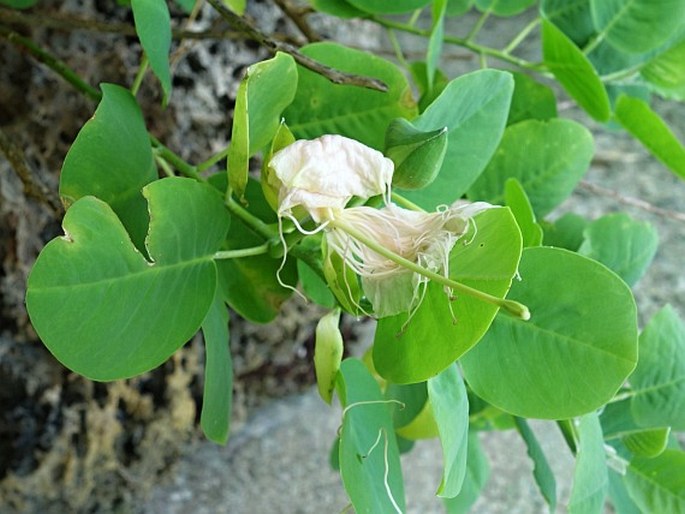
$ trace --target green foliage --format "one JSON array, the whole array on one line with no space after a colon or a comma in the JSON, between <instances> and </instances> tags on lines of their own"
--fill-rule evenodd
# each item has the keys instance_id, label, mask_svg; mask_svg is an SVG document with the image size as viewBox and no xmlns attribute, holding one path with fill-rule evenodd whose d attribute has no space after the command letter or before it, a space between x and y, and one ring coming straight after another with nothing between
<instances>
[{"instance_id":1,"label":"green foliage","mask_svg":"<svg viewBox=\"0 0 685 514\"><path fill-rule=\"evenodd\" d=\"M378 149L383 148L384 136L387 127L393 119L402 117L410 119L415 116L416 106L405 77L395 65L374 55L332 43L318 43L305 46L301 51L307 56L346 72L355 73L378 78L389 87L386 93L350 86L333 84L324 77L303 68L298 68L299 79L294 100L283 114L288 125L297 138L311 139L326 134L343 134Z\"/></svg>"},{"instance_id":2,"label":"green foliage","mask_svg":"<svg viewBox=\"0 0 685 514\"><path fill-rule=\"evenodd\" d=\"M166 106L172 88L169 55L171 44L170 14L165 0L131 0L131 5L135 22L136 31L151 68L161 84L163 92L162 104Z\"/></svg>"},{"instance_id":3,"label":"green foliage","mask_svg":"<svg viewBox=\"0 0 685 514\"><path fill-rule=\"evenodd\" d=\"M442 167L438 175L430 185L418 191L407 192L406 196L424 208L431 209L440 204L450 203L464 194L469 187L483 170L492 156L502 135L508 115L513 88L513 81L510 74L496 70L481 70L458 78L450 82L436 99L413 123L418 130L431 131L447 128L449 141Z\"/></svg>"},{"instance_id":4,"label":"green foliage","mask_svg":"<svg viewBox=\"0 0 685 514\"><path fill-rule=\"evenodd\" d=\"M456 294L456 298L450 298L439 284L429 284L422 304L409 320L408 314L400 314L379 320L373 348L373 358L376 369L383 377L396 383L409 383L423 381L441 372L472 347L484 335L498 310L494 306L469 296ZM482 213L474 219L477 229L466 235L466 244L457 243L450 256L451 267L450 277L462 283L498 297L505 297L515 274L521 253L520 234L509 209L493 209Z\"/></svg>"},{"instance_id":5,"label":"green foliage","mask_svg":"<svg viewBox=\"0 0 685 514\"><path fill-rule=\"evenodd\" d=\"M28 281L27 306L35 328L50 351L66 366L94 380L112 380L134 376L159 366L200 328L214 297L216 286L216 269L212 258L225 236L229 220L218 194L207 186L185 178L168 178L148 185L142 190L148 202L151 220L145 248L153 261L148 261L133 245L124 227L108 204L92 196L83 197L71 206L63 222L65 236L53 240L44 249L34 266Z\"/></svg>"},{"instance_id":6,"label":"green foliage","mask_svg":"<svg viewBox=\"0 0 685 514\"><path fill-rule=\"evenodd\" d=\"M157 178L150 141L140 109L133 96L122 87L110 84L101 84L103 97L92 118L85 123L65 158L60 177L60 196L67 207L80 198L90 195L95 196L107 203L121 220L137 248L144 252L143 240L147 231L148 219L145 201L140 191L143 187Z\"/></svg>"},{"instance_id":7,"label":"green foliage","mask_svg":"<svg viewBox=\"0 0 685 514\"><path fill-rule=\"evenodd\" d=\"M633 370L637 361L637 324L634 301L629 289L617 276L598 263L565 250L543 247L525 248L518 270L521 280L513 283L509 296L527 305L532 313L530 321L525 322L500 313L484 337L462 360L466 380L475 392L490 403L518 416L551 419L560 419L578 416L598 408L610 399ZM537 390L535 395L526 394L533 384Z\"/></svg>"},{"instance_id":8,"label":"green foliage","mask_svg":"<svg viewBox=\"0 0 685 514\"><path fill-rule=\"evenodd\" d=\"M526 418L556 419L577 464L567 511L582 514L603 511L606 495L621 514L641 512L678 513L685 510L685 455L673 442L673 432L685 431L685 327L673 307L666 306L648 323L638 338L636 305L630 289L645 273L657 250L658 238L652 225L617 212L591 221L571 212L558 218L555 209L571 195L589 167L594 151L593 135L582 123L566 119L547 80L555 81L592 119L630 133L678 177L685 178L685 149L650 103L650 92L681 101L685 90L683 0L541 0L538 17L502 50L475 42L482 23L501 23L536 4L531 0L311 0L314 9L344 19L353 17L427 39L425 58L403 68L378 56L329 41L302 47L305 60L284 51L249 67L237 90L230 145L199 165L189 164L149 135L144 120L154 115L140 108L134 96L148 63L161 83L165 104L171 92L169 11L163 0L134 0L130 3L145 56L132 88L102 83L102 98L92 118L80 130L61 168L60 193L66 207L64 233L45 245L29 276L26 303L34 328L47 347L66 367L94 380L112 380L136 376L160 365L201 329L205 343L205 384L200 424L208 439L224 445L229 437L233 381L228 324L231 310L255 324L273 321L294 289L330 310L318 323L313 363L322 400L331 404L336 392L343 407L341 426L330 456L357 513L404 512L405 504L400 458L418 439L438 437L443 453L443 476L436 490L449 514L468 512L485 486L490 471L476 431L517 429L527 448L537 485L552 511L559 507L554 474ZM374 312L367 285L377 279L391 302L412 301L400 314L378 318L373 343L363 360L343 359L345 342L338 326L342 311L358 317ZM383 152L375 158L341 152L312 162L306 150L293 158L287 174L268 166L273 156L297 140L339 134ZM518 68L513 72L490 68L451 78L440 69L446 44L455 44ZM474 8L483 13L467 38L449 34L445 20ZM542 63L516 57L515 49L540 24ZM317 65L383 81L387 92L351 85ZM261 159L261 179L249 177L250 159ZM206 176L225 157L229 171ZM223 2L241 16L245 1ZM22 9L32 3L0 0L3 4ZM155 163L165 174L189 176L159 179ZM394 176L379 176L392 160ZM194 2L178 2L189 13ZM296 207L279 209L286 198ZM607 469L626 467L625 476Z\"/></svg>"}]
</instances>

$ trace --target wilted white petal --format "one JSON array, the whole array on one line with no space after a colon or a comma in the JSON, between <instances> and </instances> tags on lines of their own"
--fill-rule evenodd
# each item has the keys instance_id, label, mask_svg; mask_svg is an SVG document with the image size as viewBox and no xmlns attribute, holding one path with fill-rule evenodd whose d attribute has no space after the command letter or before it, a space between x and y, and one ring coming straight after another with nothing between
<instances>
[{"instance_id":1,"label":"wilted white petal","mask_svg":"<svg viewBox=\"0 0 685 514\"><path fill-rule=\"evenodd\" d=\"M320 222L341 211L352 197L356 196L364 199L381 194L388 194L394 169L393 163L379 152L357 141L338 135L326 135L313 140L299 140L279 151L272 158L269 165L281 183L279 194L279 215L291 215L293 208L299 205L306 209L316 222Z\"/></svg>"},{"instance_id":2,"label":"wilted white petal","mask_svg":"<svg viewBox=\"0 0 685 514\"><path fill-rule=\"evenodd\" d=\"M467 232L471 219L469 215L491 207L488 203L449 206L432 213L403 209L391 203L381 209L360 206L346 209L339 214L338 219L343 225L352 227L364 236L396 254L419 265L429 271L449 276L449 255L456 242ZM327 241L330 248L340 254L351 268L361 276L364 293L371 302L378 318L414 310L420 304L423 292L422 286L427 282L426 278L379 254L343 230L334 228L327 232Z\"/></svg>"}]
</instances>

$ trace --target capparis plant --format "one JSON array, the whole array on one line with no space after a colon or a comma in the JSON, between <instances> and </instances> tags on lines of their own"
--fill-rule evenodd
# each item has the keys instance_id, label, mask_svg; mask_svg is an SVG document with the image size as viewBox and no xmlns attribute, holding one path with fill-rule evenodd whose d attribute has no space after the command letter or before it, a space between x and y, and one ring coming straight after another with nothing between
<instances>
[{"instance_id":1,"label":"capparis plant","mask_svg":"<svg viewBox=\"0 0 685 514\"><path fill-rule=\"evenodd\" d=\"M445 471L435 490L449 513L467 512L487 482L488 468L477 433L484 430L517 430L529 450L535 480L551 512L557 508L556 481L528 419L554 420L576 461L568 512L599 513L609 501L617 512L685 513L685 454L675 434L685 429L685 326L673 306L664 306L640 332L631 288L647 269L657 248L658 236L651 225L618 212L595 220L554 218L548 216L576 187L593 159L593 138L586 126L557 114L558 94L546 84L554 80L594 121L627 130L672 172L685 179L685 149L649 103L654 96L681 102L685 96L685 0L393 0L310 0L312 9L343 19L363 18L389 30L427 38L425 59L407 64L398 42L398 63L332 42L316 42L298 49L264 35L243 15L245 0L208 0L208 4L241 31L274 51L273 57L248 67L237 92L230 146L201 163L186 163L148 133L136 92L148 68L159 80L163 104L173 100L169 55L171 32L168 5L164 0L130 0L134 23L144 52L135 84L103 84L95 91L61 66L54 69L100 103L73 143L62 167L59 192L65 206L64 234L45 245L29 276L26 301L31 320L42 341L63 365L94 381L131 378L159 366L200 330L207 348L201 427L208 438L223 445L229 434L232 382L228 321L231 309L255 324L273 321L285 300L295 293L330 310L318 322L313 363L322 400L342 404L342 417L332 456L355 512L405 512L400 454L419 439L439 438ZM342 358L345 341L338 327L342 312L378 319L372 346L363 359ZM537 15L505 48L491 48L476 41L484 23L505 24L524 10ZM484 69L448 78L439 67L444 45L458 45L481 55ZM467 37L448 34L444 21L472 10L482 13ZM539 34L542 60L534 63L516 55L518 47L533 34ZM258 155L263 163L260 174L250 174L250 159ZM2 0L3 4L24 9L36 1ZM29 40L13 38L40 58ZM493 62L506 64L510 71L488 66ZM177 2L191 12L194 1Z\"/></svg>"}]
</instances>

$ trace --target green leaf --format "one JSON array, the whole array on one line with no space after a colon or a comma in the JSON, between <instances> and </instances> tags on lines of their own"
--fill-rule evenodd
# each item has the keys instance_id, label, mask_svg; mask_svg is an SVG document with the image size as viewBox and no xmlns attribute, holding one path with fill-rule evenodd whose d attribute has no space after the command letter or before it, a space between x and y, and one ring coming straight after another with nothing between
<instances>
[{"instance_id":1,"label":"green leaf","mask_svg":"<svg viewBox=\"0 0 685 514\"><path fill-rule=\"evenodd\" d=\"M467 466L463 484L460 492L455 498L444 498L443 501L446 508L447 514L464 514L468 513L473 505L477 500L480 494L488 480L490 472L488 462L482 448L476 432L469 432L468 436L467 451Z\"/></svg>"},{"instance_id":2,"label":"green leaf","mask_svg":"<svg viewBox=\"0 0 685 514\"><path fill-rule=\"evenodd\" d=\"M624 483L624 476L609 468L609 498L614 509L617 514L642 514L641 512L630 498Z\"/></svg>"},{"instance_id":3,"label":"green leaf","mask_svg":"<svg viewBox=\"0 0 685 514\"><path fill-rule=\"evenodd\" d=\"M374 14L398 14L412 11L423 7L430 3L430 0L393 0L391 3L386 0L347 0L350 4L359 9Z\"/></svg>"},{"instance_id":4,"label":"green leaf","mask_svg":"<svg viewBox=\"0 0 685 514\"><path fill-rule=\"evenodd\" d=\"M649 427L672 426L674 430L685 430L685 325L671 306L667 305L655 315L640 335L640 358L637 367L629 379L633 393L631 404L632 412L638 425Z\"/></svg>"},{"instance_id":5,"label":"green leaf","mask_svg":"<svg viewBox=\"0 0 685 514\"><path fill-rule=\"evenodd\" d=\"M660 95L679 100L685 100L685 66L682 65L685 60L685 40L683 40L655 58L642 68L640 73Z\"/></svg>"},{"instance_id":6,"label":"green leaf","mask_svg":"<svg viewBox=\"0 0 685 514\"><path fill-rule=\"evenodd\" d=\"M440 95L413 123L416 128L427 132L448 127L448 146L441 170L435 180L427 187L418 191L407 192L406 196L423 208L432 209L441 204L450 204L467 190L485 167L495 151L504 130L513 91L513 79L509 73L496 70L481 70L460 77L450 82Z\"/></svg>"},{"instance_id":7,"label":"green leaf","mask_svg":"<svg viewBox=\"0 0 685 514\"><path fill-rule=\"evenodd\" d=\"M191 13L195 5L196 1L197 0L175 0L175 3L182 8L184 12L188 14Z\"/></svg>"},{"instance_id":8,"label":"green leaf","mask_svg":"<svg viewBox=\"0 0 685 514\"><path fill-rule=\"evenodd\" d=\"M232 406L233 374L230 350L228 325L229 321L228 311L217 287L213 302L202 324L202 330L205 343L205 379L200 423L205 436L212 441L219 444L226 444L228 439Z\"/></svg>"},{"instance_id":9,"label":"green leaf","mask_svg":"<svg viewBox=\"0 0 685 514\"><path fill-rule=\"evenodd\" d=\"M428 185L434 180L441 168L447 147L447 132L445 128L428 132L419 131L409 121L399 118L391 122L386 132L385 143L385 155L392 160L395 165L395 171L393 175L393 186L408 189L419 189Z\"/></svg>"},{"instance_id":10,"label":"green leaf","mask_svg":"<svg viewBox=\"0 0 685 514\"><path fill-rule=\"evenodd\" d=\"M594 24L590 7L590 0L541 0L540 10L544 17L557 27L575 43L581 47L585 46L588 41L595 31Z\"/></svg>"},{"instance_id":11,"label":"green leaf","mask_svg":"<svg viewBox=\"0 0 685 514\"><path fill-rule=\"evenodd\" d=\"M219 285L222 289L225 301L244 318L255 323L269 323L280 313L280 307L292 294L292 290L282 286L276 278L282 261L263 254L243 258L223 259L216 262L219 275ZM264 240L253 232L239 219L234 218L228 233L224 248L229 250L252 247L263 244ZM256 180L250 179L247 185L245 196L250 206L250 212L266 223L276 223L276 217L263 196L260 185ZM283 282L294 287L297 283L297 271L294 259L288 259L280 273L280 277Z\"/></svg>"},{"instance_id":12,"label":"green leaf","mask_svg":"<svg viewBox=\"0 0 685 514\"><path fill-rule=\"evenodd\" d=\"M298 258L297 263L297 272L303 291L308 298L317 304L330 309L335 307L337 304L334 296L326 283L308 264Z\"/></svg>"},{"instance_id":13,"label":"green leaf","mask_svg":"<svg viewBox=\"0 0 685 514\"><path fill-rule=\"evenodd\" d=\"M666 449L670 432L670 427L659 428L643 430L628 434L623 438L623 442L628 450L630 450L635 456L653 458L659 455Z\"/></svg>"},{"instance_id":14,"label":"green leaf","mask_svg":"<svg viewBox=\"0 0 685 514\"><path fill-rule=\"evenodd\" d=\"M563 119L553 119L548 121L528 120L507 127L499 147L485 170L468 191L469 198L473 200L482 200L494 203L503 203L506 179L516 178L524 189L537 216L543 216L550 212L570 195L582 177L587 172L594 150L594 146L591 133L583 126L571 120Z\"/></svg>"},{"instance_id":15,"label":"green leaf","mask_svg":"<svg viewBox=\"0 0 685 514\"><path fill-rule=\"evenodd\" d=\"M427 385L426 382L411 384L400 384L388 383L384 395L386 399L394 401L391 405L393 413L393 424L396 429L400 429L409 425L420 415L426 404L428 399Z\"/></svg>"},{"instance_id":16,"label":"green leaf","mask_svg":"<svg viewBox=\"0 0 685 514\"><path fill-rule=\"evenodd\" d=\"M60 196L67 207L80 198L90 195L95 196L107 203L119 217L139 250L144 251L144 240L148 225L146 203L141 193L143 187L157 178L150 141L139 106L128 90L112 84L101 84L103 97L93 116L81 129L65 158L60 177Z\"/></svg>"},{"instance_id":17,"label":"green leaf","mask_svg":"<svg viewBox=\"0 0 685 514\"><path fill-rule=\"evenodd\" d=\"M520 183L516 178L508 178L505 184L504 199L505 203L511 210L521 231L523 247L538 246L542 243L543 232L541 227L536 221L535 214L526 193Z\"/></svg>"},{"instance_id":18,"label":"green leaf","mask_svg":"<svg viewBox=\"0 0 685 514\"><path fill-rule=\"evenodd\" d=\"M223 3L232 11L237 14L241 16L244 14L247 0L223 0Z\"/></svg>"},{"instance_id":19,"label":"green leaf","mask_svg":"<svg viewBox=\"0 0 685 514\"><path fill-rule=\"evenodd\" d=\"M432 24L426 56L426 70L427 90L433 89L435 76L442 51L444 36L444 20L446 12L447 0L434 0L432 6Z\"/></svg>"},{"instance_id":20,"label":"green leaf","mask_svg":"<svg viewBox=\"0 0 685 514\"><path fill-rule=\"evenodd\" d=\"M575 213L566 213L552 223L543 223L544 235L543 239L546 246L551 246L563 248L573 251L577 251L584 239L584 231L590 222L585 218Z\"/></svg>"},{"instance_id":21,"label":"green leaf","mask_svg":"<svg viewBox=\"0 0 685 514\"><path fill-rule=\"evenodd\" d=\"M428 379L427 388L430 403L438 429L443 456L443 473L441 482L436 494L441 497L453 498L459 494L466 474L469 419L469 409L466 389L456 364L453 364L435 377Z\"/></svg>"},{"instance_id":22,"label":"green leaf","mask_svg":"<svg viewBox=\"0 0 685 514\"><path fill-rule=\"evenodd\" d=\"M169 54L171 46L171 28L169 11L165 0L131 0L136 31L153 72L160 82L163 90L163 99L162 104L166 105L172 88L171 75L169 63Z\"/></svg>"},{"instance_id":23,"label":"green leaf","mask_svg":"<svg viewBox=\"0 0 685 514\"><path fill-rule=\"evenodd\" d=\"M685 511L685 452L673 449L667 449L659 456L651 459L647 458L637 457L632 460L625 478L625 482L630 496L642 512L648 513L671 514L679 514Z\"/></svg>"},{"instance_id":24,"label":"green leaf","mask_svg":"<svg viewBox=\"0 0 685 514\"><path fill-rule=\"evenodd\" d=\"M655 228L649 223L636 221L626 214L619 213L604 216L590 223L584 231L584 241L578 250L580 254L598 261L605 265L616 273L630 286L634 285L644 274L656 253L658 245L658 235Z\"/></svg>"},{"instance_id":25,"label":"green leaf","mask_svg":"<svg viewBox=\"0 0 685 514\"><path fill-rule=\"evenodd\" d=\"M297 138L311 139L326 134L340 134L350 137L379 150L383 148L384 133L391 120L400 117L410 119L415 117L417 110L408 82L399 68L390 62L370 54L332 43L313 43L302 48L302 52L309 57L344 72L360 74L382 80L388 87L388 91L384 93L354 86L336 85L324 77L302 67L298 68L299 79L297 91L294 100L284 113L286 122Z\"/></svg>"},{"instance_id":26,"label":"green leaf","mask_svg":"<svg viewBox=\"0 0 685 514\"><path fill-rule=\"evenodd\" d=\"M344 19L349 18L368 16L366 12L355 7L345 0L308 0L316 10L322 12Z\"/></svg>"},{"instance_id":27,"label":"green leaf","mask_svg":"<svg viewBox=\"0 0 685 514\"><path fill-rule=\"evenodd\" d=\"M249 168L249 158L267 145L278 131L281 113L293 100L297 87L297 70L294 59L290 55L278 52L274 58L257 63L249 67L238 89L234 111L231 141L227 162L230 186L238 197L242 197L246 187Z\"/></svg>"},{"instance_id":28,"label":"green leaf","mask_svg":"<svg viewBox=\"0 0 685 514\"><path fill-rule=\"evenodd\" d=\"M335 388L335 382L342 358L343 352L343 342L342 335L338 327L340 315L340 310L336 309L331 311L320 319L317 325L315 335L314 363L318 389L320 396L326 403L330 404L332 400L332 395Z\"/></svg>"},{"instance_id":29,"label":"green leaf","mask_svg":"<svg viewBox=\"0 0 685 514\"><path fill-rule=\"evenodd\" d=\"M536 81L523 73L515 72L511 74L513 75L515 85L508 117L507 121L507 125L511 125L520 121L531 119L546 120L557 117L556 100L552 89Z\"/></svg>"},{"instance_id":30,"label":"green leaf","mask_svg":"<svg viewBox=\"0 0 685 514\"><path fill-rule=\"evenodd\" d=\"M650 108L648 104L642 100L623 95L616 101L615 115L620 124L637 139L659 160L681 178L685 178L685 148L668 126L658 114Z\"/></svg>"},{"instance_id":31,"label":"green leaf","mask_svg":"<svg viewBox=\"0 0 685 514\"><path fill-rule=\"evenodd\" d=\"M624 446L633 454L648 457L654 457L660 454L666 448L671 427L657 426L641 427L634 418L631 407L631 398L619 401L613 401L604 407L600 419L606 441L620 439Z\"/></svg>"},{"instance_id":32,"label":"green leaf","mask_svg":"<svg viewBox=\"0 0 685 514\"><path fill-rule=\"evenodd\" d=\"M478 9L482 11L489 11L498 16L513 16L519 14L534 4L537 0L475 0L475 3Z\"/></svg>"},{"instance_id":33,"label":"green leaf","mask_svg":"<svg viewBox=\"0 0 685 514\"><path fill-rule=\"evenodd\" d=\"M608 95L596 71L588 59L572 41L560 30L547 20L543 20L542 25L543 53L544 62L567 92L590 116L599 121L609 121L611 110Z\"/></svg>"},{"instance_id":34,"label":"green leaf","mask_svg":"<svg viewBox=\"0 0 685 514\"><path fill-rule=\"evenodd\" d=\"M550 512L555 512L557 499L556 492L556 481L553 472L535 435L525 419L519 417L515 417L516 428L524 441L526 445L528 455L533 463L533 474L535 481L550 509Z\"/></svg>"},{"instance_id":35,"label":"green leaf","mask_svg":"<svg viewBox=\"0 0 685 514\"><path fill-rule=\"evenodd\" d=\"M578 438L576 460L573 483L568 508L569 514L602 514L604 503L608 490L608 476L602 431L597 414L591 413L580 418L576 425Z\"/></svg>"},{"instance_id":36,"label":"green leaf","mask_svg":"<svg viewBox=\"0 0 685 514\"><path fill-rule=\"evenodd\" d=\"M379 387L362 362L356 359L345 359L341 365L337 387L339 396L344 407L342 425L340 432L339 461L341 474L344 486L357 513L362 514L387 513L404 511L404 491L398 450L389 407L383 400Z\"/></svg>"},{"instance_id":37,"label":"green leaf","mask_svg":"<svg viewBox=\"0 0 685 514\"><path fill-rule=\"evenodd\" d=\"M93 380L111 380L135 376L158 366L186 342L199 328L213 300L216 286L216 271L213 258L225 236L229 221L221 198L212 188L190 179L170 178L153 182L142 190L148 201L151 219L146 245L151 261L146 260L134 247L124 227L108 205L93 197L84 197L72 205L63 221L65 236L54 239L42 250L28 280L27 306L34 327L49 350L67 367Z\"/></svg>"},{"instance_id":38,"label":"green leaf","mask_svg":"<svg viewBox=\"0 0 685 514\"><path fill-rule=\"evenodd\" d=\"M685 3L681 0L590 0L592 15L596 29L599 33L597 37L606 40L613 46L625 52L634 53L646 52L654 49L664 42L679 28L685 15Z\"/></svg>"},{"instance_id":39,"label":"green leaf","mask_svg":"<svg viewBox=\"0 0 685 514\"><path fill-rule=\"evenodd\" d=\"M0 4L10 6L8 7L19 9L25 9L31 7L36 4L39 0L0 0Z\"/></svg>"},{"instance_id":40,"label":"green leaf","mask_svg":"<svg viewBox=\"0 0 685 514\"><path fill-rule=\"evenodd\" d=\"M373 360L378 373L385 378L396 383L421 382L441 372L472 347L483 335L494 318L497 308L490 304L466 295L458 295L451 302L441 285L430 283L420 306L408 321L408 313L384 318L378 321L373 350ZM472 229L453 249L450 256L450 278L456 281L498 297L504 297L516 272L521 249L521 235L509 209L490 209L474 217L477 230Z\"/></svg>"},{"instance_id":41,"label":"green leaf","mask_svg":"<svg viewBox=\"0 0 685 514\"><path fill-rule=\"evenodd\" d=\"M519 267L520 281L514 281L509 297L528 306L531 313L531 319L525 322L503 314L498 315L490 329L480 342L461 359L466 379L474 392L493 405L518 416L548 419L564 419L590 412L610 400L635 366L637 359L637 326L635 302L629 289L616 275L600 264L565 250L546 247L525 248Z\"/></svg>"}]
</instances>

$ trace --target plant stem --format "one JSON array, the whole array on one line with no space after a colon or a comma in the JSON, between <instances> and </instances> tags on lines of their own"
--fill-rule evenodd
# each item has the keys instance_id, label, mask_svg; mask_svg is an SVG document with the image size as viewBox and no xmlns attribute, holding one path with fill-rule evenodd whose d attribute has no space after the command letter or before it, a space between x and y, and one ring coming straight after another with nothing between
<instances>
[{"instance_id":1,"label":"plant stem","mask_svg":"<svg viewBox=\"0 0 685 514\"><path fill-rule=\"evenodd\" d=\"M430 271L382 246L375 241L368 238L362 233L355 228L343 222L334 219L330 222L330 226L342 230L380 255L389 259L397 264L426 277L451 289L460 293L468 295L501 308L513 315L523 320L530 320L530 312L526 306L518 302L499 298L461 283L457 282L437 273Z\"/></svg>"},{"instance_id":2,"label":"plant stem","mask_svg":"<svg viewBox=\"0 0 685 514\"><path fill-rule=\"evenodd\" d=\"M442 39L446 43L466 48L478 54L484 54L523 68L535 71L543 71L544 67L540 64L530 62L526 60L508 54L503 51L475 43L466 39L447 35ZM430 31L418 28L402 23L378 17L371 17L370 20L384 27L398 30L422 37L430 38Z\"/></svg>"},{"instance_id":3,"label":"plant stem","mask_svg":"<svg viewBox=\"0 0 685 514\"><path fill-rule=\"evenodd\" d=\"M164 173L167 177L171 177L175 176L173 170L169 164L163 157L158 154L155 154L155 160Z\"/></svg>"},{"instance_id":4,"label":"plant stem","mask_svg":"<svg viewBox=\"0 0 685 514\"><path fill-rule=\"evenodd\" d=\"M166 161L177 169L181 173L186 176L193 178L199 181L205 181L205 179L199 175L196 167L191 165L164 145L152 135L149 136L156 153Z\"/></svg>"},{"instance_id":5,"label":"plant stem","mask_svg":"<svg viewBox=\"0 0 685 514\"><path fill-rule=\"evenodd\" d=\"M470 42L474 40L486 22L490 15L490 10L485 10L479 18L466 37L466 41Z\"/></svg>"},{"instance_id":6,"label":"plant stem","mask_svg":"<svg viewBox=\"0 0 685 514\"><path fill-rule=\"evenodd\" d=\"M143 53L138 71L136 75L133 83L131 87L131 92L133 96L137 96L137 94L141 85L146 72L147 71L149 62L146 54Z\"/></svg>"},{"instance_id":7,"label":"plant stem","mask_svg":"<svg viewBox=\"0 0 685 514\"><path fill-rule=\"evenodd\" d=\"M267 242L259 246L241 249L219 251L214 254L213 259L217 260L226 259L241 258L250 256L261 255L268 253L269 247L269 243Z\"/></svg>"},{"instance_id":8,"label":"plant stem","mask_svg":"<svg viewBox=\"0 0 685 514\"><path fill-rule=\"evenodd\" d=\"M40 62L44 64L54 71L78 90L93 100L100 101L102 95L100 91L85 82L62 61L46 52L31 40L19 34L8 27L0 24L0 35L15 45L23 47L35 58Z\"/></svg>"},{"instance_id":9,"label":"plant stem","mask_svg":"<svg viewBox=\"0 0 685 514\"><path fill-rule=\"evenodd\" d=\"M242 221L251 229L266 240L270 240L278 237L278 231L264 222L260 219L252 214L230 196L225 203L226 206L230 212Z\"/></svg>"},{"instance_id":10,"label":"plant stem","mask_svg":"<svg viewBox=\"0 0 685 514\"><path fill-rule=\"evenodd\" d=\"M396 192L391 192L391 199L400 206L413 211L424 212L422 208Z\"/></svg>"},{"instance_id":11,"label":"plant stem","mask_svg":"<svg viewBox=\"0 0 685 514\"><path fill-rule=\"evenodd\" d=\"M342 72L321 63L303 54L294 46L284 42L271 39L251 24L246 18L239 16L228 9L221 0L207 0L218 13L229 23L248 37L273 52L281 52L291 55L298 64L325 77L333 83L363 87L383 92L388 90L387 84L378 79Z\"/></svg>"},{"instance_id":12,"label":"plant stem","mask_svg":"<svg viewBox=\"0 0 685 514\"><path fill-rule=\"evenodd\" d=\"M509 44L503 50L504 54L509 54L517 48L520 44L541 21L541 17L538 16L522 29L517 36L515 36Z\"/></svg>"},{"instance_id":13,"label":"plant stem","mask_svg":"<svg viewBox=\"0 0 685 514\"><path fill-rule=\"evenodd\" d=\"M226 147L225 149L218 153L214 155L205 161L197 165L196 168L198 172L202 172L210 168L223 159L226 158L229 152L229 147Z\"/></svg>"}]
</instances>

